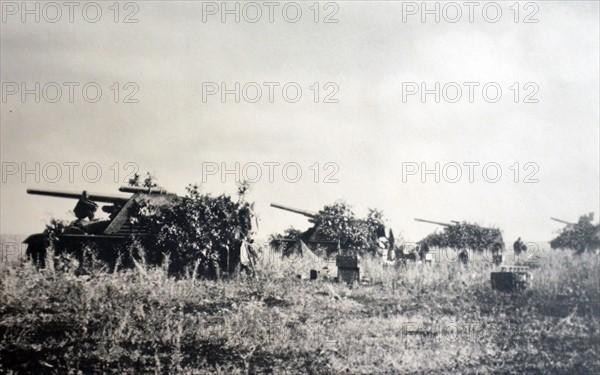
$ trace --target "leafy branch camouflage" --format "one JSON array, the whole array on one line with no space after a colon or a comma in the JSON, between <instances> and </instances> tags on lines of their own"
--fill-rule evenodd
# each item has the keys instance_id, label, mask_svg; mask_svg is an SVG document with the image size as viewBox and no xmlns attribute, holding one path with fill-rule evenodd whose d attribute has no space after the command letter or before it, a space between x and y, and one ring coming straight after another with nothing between
<instances>
[{"instance_id":1,"label":"leafy branch camouflage","mask_svg":"<svg viewBox=\"0 0 600 375\"><path fill-rule=\"evenodd\" d=\"M234 273L240 264L240 248L244 240L251 243L253 208L253 204L244 201L241 196L237 202L226 195L216 196L202 195L197 185L189 185L187 189L187 194L174 200L171 205L156 204L152 201L143 202L135 207L132 217L148 230L148 234L141 241L145 251L147 263L158 265L162 263L166 255L169 259L169 270L171 274L182 275L188 269L198 266L199 275L216 278L225 273Z\"/></svg>"},{"instance_id":2,"label":"leafy branch camouflage","mask_svg":"<svg viewBox=\"0 0 600 375\"><path fill-rule=\"evenodd\" d=\"M482 227L478 225L465 222L461 222L445 227L443 232L438 232L428 235L425 239L421 241L431 247L463 249L467 249L477 251L493 250L500 251L505 247L500 229L496 228L490 228Z\"/></svg>"},{"instance_id":3,"label":"leafy branch camouflage","mask_svg":"<svg viewBox=\"0 0 600 375\"><path fill-rule=\"evenodd\" d=\"M571 249L580 254L586 251L592 251L600 248L600 224L593 225L594 213L589 213L591 214L581 216L578 222L572 225L569 225L564 228L557 237L553 239L550 243L552 249Z\"/></svg>"}]
</instances>

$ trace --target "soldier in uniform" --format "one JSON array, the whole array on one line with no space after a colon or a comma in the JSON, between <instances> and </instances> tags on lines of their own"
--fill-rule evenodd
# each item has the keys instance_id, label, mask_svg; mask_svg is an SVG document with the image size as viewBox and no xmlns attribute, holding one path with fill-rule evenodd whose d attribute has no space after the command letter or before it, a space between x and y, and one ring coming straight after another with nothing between
<instances>
[{"instance_id":1,"label":"soldier in uniform","mask_svg":"<svg viewBox=\"0 0 600 375\"><path fill-rule=\"evenodd\" d=\"M46 266L46 256L48 243L47 236L43 234L32 235L24 241L28 245L26 250L26 254L27 258L31 260L39 269L44 269Z\"/></svg>"},{"instance_id":2,"label":"soldier in uniform","mask_svg":"<svg viewBox=\"0 0 600 375\"><path fill-rule=\"evenodd\" d=\"M94 216L98 206L97 204L89 199L86 191L83 191L81 196L76 205L74 209L74 213L79 220L84 220L82 219L88 218L90 221L94 219Z\"/></svg>"},{"instance_id":3,"label":"soldier in uniform","mask_svg":"<svg viewBox=\"0 0 600 375\"><path fill-rule=\"evenodd\" d=\"M102 207L102 211L108 213L109 215L109 219L114 219L120 211L122 209L122 205L115 203L114 204L105 206Z\"/></svg>"},{"instance_id":4,"label":"soldier in uniform","mask_svg":"<svg viewBox=\"0 0 600 375\"><path fill-rule=\"evenodd\" d=\"M526 247L521 240L521 237L520 237L514 242L513 246L514 252L516 256L520 255L522 252L526 250Z\"/></svg>"},{"instance_id":5,"label":"soldier in uniform","mask_svg":"<svg viewBox=\"0 0 600 375\"><path fill-rule=\"evenodd\" d=\"M427 243L428 242L424 242L419 246L418 251L421 262L426 260L426 256L429 252L430 251L429 246Z\"/></svg>"}]
</instances>

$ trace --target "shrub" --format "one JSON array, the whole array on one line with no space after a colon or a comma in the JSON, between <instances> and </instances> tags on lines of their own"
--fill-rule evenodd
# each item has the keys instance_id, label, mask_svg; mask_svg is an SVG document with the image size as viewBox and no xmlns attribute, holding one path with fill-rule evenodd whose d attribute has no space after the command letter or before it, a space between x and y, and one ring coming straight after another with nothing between
<instances>
[{"instance_id":1,"label":"shrub","mask_svg":"<svg viewBox=\"0 0 600 375\"><path fill-rule=\"evenodd\" d=\"M242 191L237 202L225 195L215 197L201 194L197 185L189 185L185 197L178 197L167 204L148 199L139 201L133 209L132 218L147 229L148 235L141 238L141 243L145 251L145 261L152 265L160 265L167 257L169 261L169 273L181 276L187 268L197 267L200 275L218 279L223 273L233 273L240 267L241 249L243 242L251 243L253 205L244 201Z\"/></svg>"}]
</instances>

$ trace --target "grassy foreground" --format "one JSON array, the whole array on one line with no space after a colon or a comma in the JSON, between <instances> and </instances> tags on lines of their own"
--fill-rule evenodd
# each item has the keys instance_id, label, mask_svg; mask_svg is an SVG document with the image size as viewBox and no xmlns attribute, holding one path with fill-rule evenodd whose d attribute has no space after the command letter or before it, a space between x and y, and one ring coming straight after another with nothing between
<instances>
[{"instance_id":1,"label":"grassy foreground","mask_svg":"<svg viewBox=\"0 0 600 375\"><path fill-rule=\"evenodd\" d=\"M323 280L312 281L296 279L295 274L315 265L263 256L257 278L214 282L187 278L178 281L167 277L163 269L151 269L142 265L133 270L106 273L96 272L82 277L50 270L38 272L28 264L4 262L0 266L0 373L82 373L231 374L262 373L439 374L443 373L600 374L598 255L588 254L577 257L569 253L544 251L540 268L532 270L534 283L526 292L507 294L492 291L489 282L491 267L488 263L475 261L464 267L452 262L394 267L367 260L363 262L363 273L372 280L369 285L351 287Z\"/></svg>"}]
</instances>

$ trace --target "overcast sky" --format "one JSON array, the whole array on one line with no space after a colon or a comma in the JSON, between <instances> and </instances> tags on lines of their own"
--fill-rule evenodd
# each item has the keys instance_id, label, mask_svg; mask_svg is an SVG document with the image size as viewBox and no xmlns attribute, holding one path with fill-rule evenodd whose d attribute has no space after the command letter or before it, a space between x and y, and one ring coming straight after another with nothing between
<instances>
[{"instance_id":1,"label":"overcast sky","mask_svg":"<svg viewBox=\"0 0 600 375\"><path fill-rule=\"evenodd\" d=\"M431 14L421 23L421 13L407 2L356 2L320 3L317 21L313 1L289 5L285 1L272 9L258 1L263 16L255 23L246 21L257 17L256 6L240 3L240 23L228 14L223 24L220 4L191 1L121 3L116 24L113 2L99 3L103 13L98 17L93 6L75 8L71 23L67 7L62 6L60 20L56 9L40 7L40 23L35 23L34 15L22 14L21 2L3 2L1 32L1 148L2 170L0 231L4 234L39 232L51 217L68 218L75 201L26 195L25 189L34 187L115 194L131 168L125 170L125 162L156 174L163 187L181 194L188 183L202 182L203 167L233 168L237 161L250 177L256 176L256 162L263 173L248 198L256 203L261 238L292 225L305 229L309 224L304 218L269 208L270 201L315 211L340 199L349 202L360 216L370 207L383 209L389 227L409 241L417 241L436 227L413 221L415 217L442 221L463 220L501 227L509 244L519 235L526 240L550 240L561 225L548 219L552 216L575 222L580 214L599 211L599 2L554 1L520 4L518 15L502 1L500 19L494 23L495 7L478 4L469 23L469 9L461 5L462 18L453 24L457 9L440 2L440 23ZM235 192L235 175L226 175L222 183L220 171L207 177L202 191L214 194ZM432 90L437 82L448 89L436 104L434 94L402 96L422 83ZM240 103L232 95L202 95L224 82L230 90L240 83ZM440 162L440 182L431 173L423 184L420 167L434 168ZM102 177L95 183L93 167L82 177L82 167L90 162L102 169ZM40 82L40 104L32 93L21 97L22 82L31 90ZM39 173L23 175L22 166L32 169L40 162ZM472 104L466 82L476 82ZM77 163L72 183L68 175L70 162ZM470 183L467 162L477 163ZM294 165L301 168L302 176L294 184ZM267 81L273 83L273 104L269 100ZM276 163L272 184L267 163ZM462 97L453 104L457 85L462 88ZM461 166L462 176L455 184L456 163ZM298 101L291 104L298 86L303 92ZM257 86L261 88L262 98L253 104ZM92 82L103 94L94 104L95 90ZM494 104L495 91L499 86L503 94ZM138 103L123 103L131 93ZM62 96L56 100L56 86L62 87ZM418 165L415 175L402 174ZM503 174L493 183L498 166ZM138 23L123 23L126 15ZM485 97L481 87L491 82ZM69 85L73 88L73 104L69 99ZM285 179L281 167L289 163ZM317 81L320 95L314 103ZM57 163L63 173L56 178ZM526 16L538 23L524 23ZM81 90L88 83L86 98Z\"/></svg>"}]
</instances>

